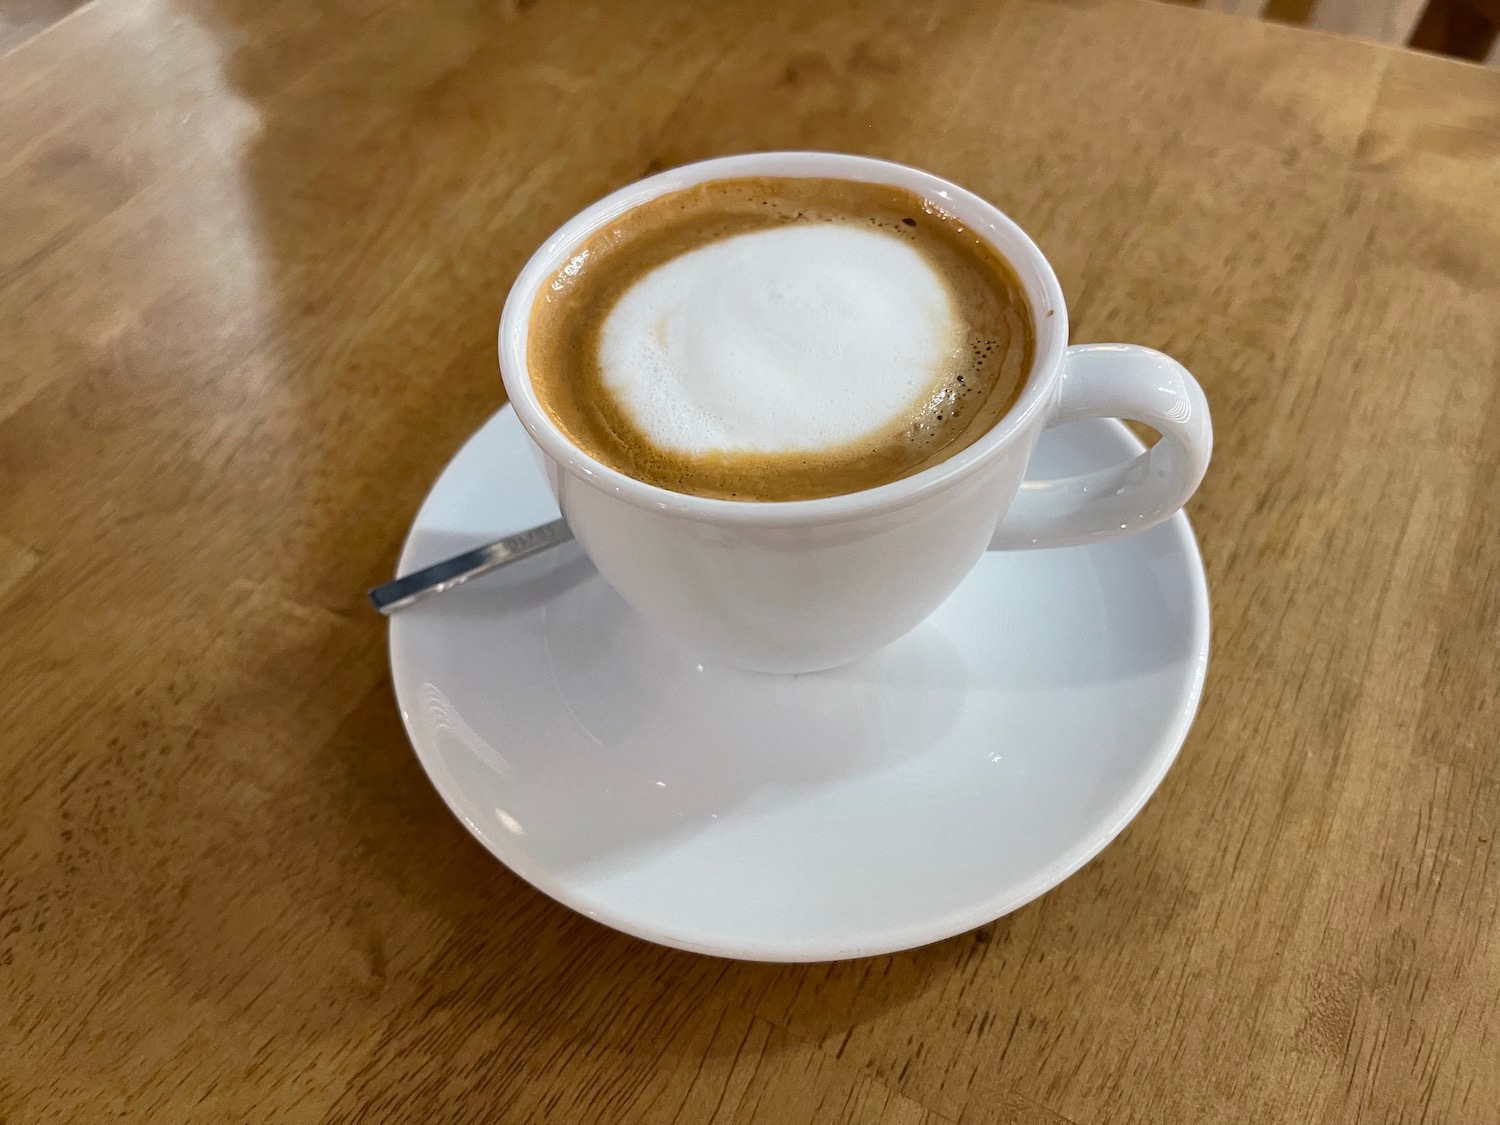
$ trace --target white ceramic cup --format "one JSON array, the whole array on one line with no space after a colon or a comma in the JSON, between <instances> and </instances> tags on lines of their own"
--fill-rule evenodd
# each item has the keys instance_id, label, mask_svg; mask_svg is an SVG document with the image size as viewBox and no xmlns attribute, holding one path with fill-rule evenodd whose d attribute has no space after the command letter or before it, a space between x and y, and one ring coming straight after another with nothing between
<instances>
[{"instance_id":1,"label":"white ceramic cup","mask_svg":"<svg viewBox=\"0 0 1500 1125\"><path fill-rule=\"evenodd\" d=\"M1057 277L1032 240L998 209L962 188L925 172L863 156L783 151L718 158L663 172L619 190L580 213L549 238L524 267L506 299L499 330L500 367L508 395L533 444L562 511L596 569L645 620L710 660L765 672L806 672L834 667L875 651L916 627L957 587L986 550L1080 545L1149 528L1175 513L1195 491L1211 458L1212 432L1207 402L1195 379L1176 361L1145 347L1115 344L1067 347L1067 314ZM569 440L538 402L526 361L530 315L537 294L588 237L647 200L703 181L746 176L823 177L899 185L933 202L993 244L1019 274L1033 312L1036 342L1034 365L1014 406L986 435L953 457L910 477L855 493L798 502L741 502L681 494L638 481L596 460ZM1040 433L1048 427L1093 416L1143 421L1163 436L1149 451L1109 469L1065 479L1023 482L1024 470Z\"/></svg>"}]
</instances>

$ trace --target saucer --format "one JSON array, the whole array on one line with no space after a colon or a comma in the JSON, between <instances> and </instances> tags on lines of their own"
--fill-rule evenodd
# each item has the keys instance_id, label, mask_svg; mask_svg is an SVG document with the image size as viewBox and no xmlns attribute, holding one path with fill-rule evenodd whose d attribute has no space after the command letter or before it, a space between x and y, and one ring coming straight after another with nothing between
<instances>
[{"instance_id":1,"label":"saucer","mask_svg":"<svg viewBox=\"0 0 1500 1125\"><path fill-rule=\"evenodd\" d=\"M1138 812L1172 764L1197 708L1208 655L1209 603L1203 566L1185 514L1145 533L1081 548L987 554L944 605L906 638L849 667L802 676L771 676L704 664L639 621L571 542L396 613L389 626L393 677L402 717L421 763L444 800L474 836L521 877L567 906L629 934L685 950L755 960L816 961L871 955L930 943L996 919L1052 888L1098 853ZM400 574L559 514L509 406L483 426L451 461L422 506L401 555ZM1118 461L1141 445L1120 422L1087 420L1044 433L1031 466L1040 477L1076 473Z\"/></svg>"}]
</instances>

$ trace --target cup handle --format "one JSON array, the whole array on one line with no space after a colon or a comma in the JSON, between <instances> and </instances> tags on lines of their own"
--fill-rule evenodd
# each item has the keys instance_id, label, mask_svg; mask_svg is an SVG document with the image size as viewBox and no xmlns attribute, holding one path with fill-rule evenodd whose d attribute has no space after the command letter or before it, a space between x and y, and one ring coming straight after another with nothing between
<instances>
[{"instance_id":1,"label":"cup handle","mask_svg":"<svg viewBox=\"0 0 1500 1125\"><path fill-rule=\"evenodd\" d=\"M1087 418L1112 417L1136 420L1157 429L1162 438L1151 449L1114 466L1071 477L1024 482L994 533L989 549L1024 549L1082 545L1150 528L1171 516L1191 497L1206 471L1212 448L1212 427L1207 401L1198 383L1182 365L1158 351L1135 345L1101 344L1069 347L1065 356L1057 399L1047 427Z\"/></svg>"}]
</instances>

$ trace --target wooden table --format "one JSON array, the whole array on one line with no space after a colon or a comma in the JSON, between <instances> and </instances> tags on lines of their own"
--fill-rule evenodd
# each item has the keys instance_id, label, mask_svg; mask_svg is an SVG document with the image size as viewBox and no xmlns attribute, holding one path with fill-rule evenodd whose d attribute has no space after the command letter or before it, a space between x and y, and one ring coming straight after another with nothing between
<instances>
[{"instance_id":1,"label":"wooden table","mask_svg":"<svg viewBox=\"0 0 1500 1125\"><path fill-rule=\"evenodd\" d=\"M0 1027L0 1118L7 1122L198 1121L1147 1123L1496 1122L1500 1108L1500 74L1392 49L1135 1L646 4L96 0L0 59ZM449 455L501 402L492 331L507 284L536 243L586 202L649 171L711 154L769 147L853 149L925 166L985 193L1034 233L1064 279L1080 340L1140 340L1181 356L1207 387L1220 435L1214 467L1192 509L1215 595L1215 642L1203 710L1175 769L1140 818L1088 868L1035 903L977 932L894 957L796 968L732 963L651 947L558 907L496 863L443 808L412 757L390 695L383 628L362 590L389 573L413 510Z\"/></svg>"}]
</instances>

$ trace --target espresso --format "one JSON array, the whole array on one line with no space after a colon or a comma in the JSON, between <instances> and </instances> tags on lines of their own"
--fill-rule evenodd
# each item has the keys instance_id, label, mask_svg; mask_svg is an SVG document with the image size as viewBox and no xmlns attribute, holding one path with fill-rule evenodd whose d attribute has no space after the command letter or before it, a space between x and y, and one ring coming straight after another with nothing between
<instances>
[{"instance_id":1,"label":"espresso","mask_svg":"<svg viewBox=\"0 0 1500 1125\"><path fill-rule=\"evenodd\" d=\"M541 405L575 445L600 461L636 479L681 493L746 501L798 500L852 493L910 476L955 455L989 431L1013 404L1031 367L1035 346L1031 311L1017 276L1001 256L934 202L897 187L837 179L760 177L714 181L662 196L630 211L580 245L538 296L531 311L526 358Z\"/></svg>"}]
</instances>

